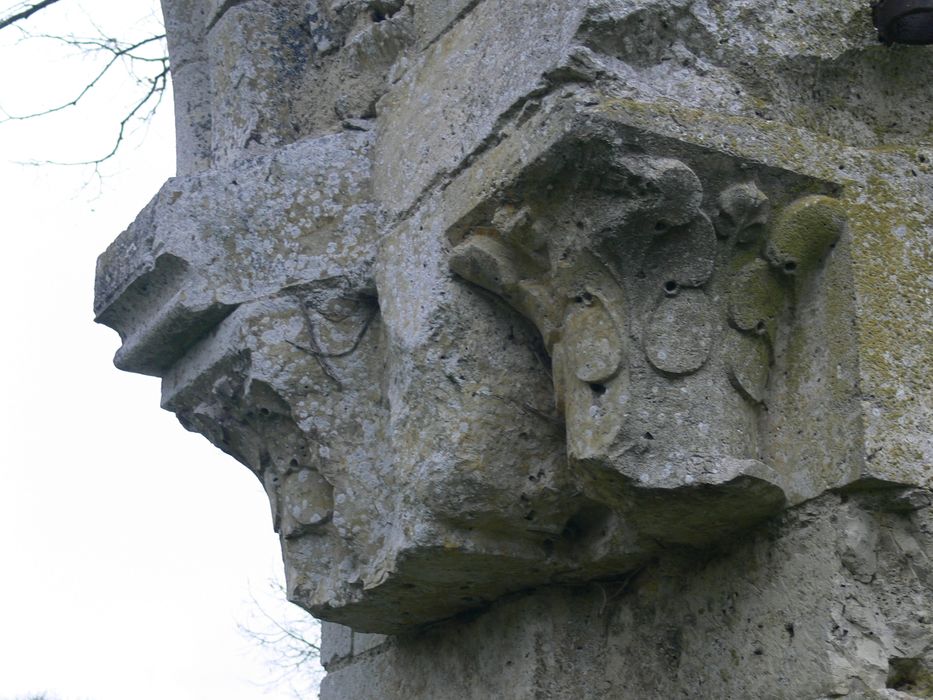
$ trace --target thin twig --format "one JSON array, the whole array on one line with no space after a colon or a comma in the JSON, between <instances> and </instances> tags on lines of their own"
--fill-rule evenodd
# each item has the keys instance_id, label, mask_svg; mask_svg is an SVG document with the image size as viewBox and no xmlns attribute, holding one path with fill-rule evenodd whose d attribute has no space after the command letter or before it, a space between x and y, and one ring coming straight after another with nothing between
<instances>
[{"instance_id":1,"label":"thin twig","mask_svg":"<svg viewBox=\"0 0 933 700\"><path fill-rule=\"evenodd\" d=\"M154 34L135 41L125 42L109 36L95 26L100 36L85 37L69 35L32 34L24 31L25 38L38 38L51 39L91 55L103 52L106 56L103 65L99 65L92 76L72 98L48 108L28 114L11 114L0 107L0 124L10 121L22 121L51 115L78 106L95 88L99 89L104 78L112 73L116 63L122 63L129 75L141 89L141 97L129 107L118 124L117 133L111 149L100 157L76 161L36 160L20 163L26 165L93 166L96 177L101 178L100 166L115 156L127 137L131 124L136 121L146 123L151 120L164 98L170 75L169 57L164 49L165 33ZM59 0L45 0L34 4L0 21L0 29L25 19ZM164 48L156 53L150 50L155 44ZM135 70L143 65L146 70Z\"/></svg>"},{"instance_id":2,"label":"thin twig","mask_svg":"<svg viewBox=\"0 0 933 700\"><path fill-rule=\"evenodd\" d=\"M47 164L65 166L95 166L95 169L115 155L125 138L127 125L137 114L153 97L157 96L156 108L160 103L167 85L167 79L169 75L169 68L167 64L160 73L152 78L148 79L150 86L143 98L138 101L120 122L116 139L112 148L107 154L99 158L83 161L66 162L49 160L40 162L32 161L25 163L31 165Z\"/></svg>"},{"instance_id":3,"label":"thin twig","mask_svg":"<svg viewBox=\"0 0 933 700\"><path fill-rule=\"evenodd\" d=\"M155 62L161 63L163 67L163 73L167 72L167 57L142 57L134 55L130 52L151 42L164 40L165 34L150 37L130 46L116 49L109 47L102 46L102 50L109 50L113 55L94 78L87 83L77 96L55 107L25 115L11 115L7 113L4 119L0 119L0 124L10 121L22 121L52 114L77 105L99 82L109 71L116 62L122 58L129 58L134 61ZM72 46L93 45L91 41L75 41L60 37L48 36L44 38L58 39Z\"/></svg>"},{"instance_id":4,"label":"thin twig","mask_svg":"<svg viewBox=\"0 0 933 700\"><path fill-rule=\"evenodd\" d=\"M321 350L314 350L305 347L297 343L289 341L290 345L306 353L320 357L333 358L340 358L348 356L355 352L361 343L370 325L377 315L377 311L374 309L368 315L350 348L337 352L332 352Z\"/></svg>"},{"instance_id":5,"label":"thin twig","mask_svg":"<svg viewBox=\"0 0 933 700\"><path fill-rule=\"evenodd\" d=\"M343 384L335 374L330 366L326 361L315 336L313 321L305 304L301 299L295 299L304 317L311 350L305 349L303 350L313 356L323 372L336 386L338 390L343 390ZM295 345L290 340L290 344Z\"/></svg>"},{"instance_id":6,"label":"thin twig","mask_svg":"<svg viewBox=\"0 0 933 700\"><path fill-rule=\"evenodd\" d=\"M0 30L19 22L29 18L34 14L58 2L60 0L42 0L42 1L26 8L22 11L0 20Z\"/></svg>"},{"instance_id":7,"label":"thin twig","mask_svg":"<svg viewBox=\"0 0 933 700\"><path fill-rule=\"evenodd\" d=\"M318 623L310 617L274 616L257 600L254 594L250 592L253 611L250 622L237 624L241 634L267 653L270 666L278 671L273 678L267 678L264 684L270 687L288 683L296 697L307 697L309 690L319 682L320 672L318 662L320 658L320 646L317 640L320 634ZM287 599L284 588L279 581L270 580L269 585L276 598ZM295 681L308 686L300 692L295 686Z\"/></svg>"}]
</instances>

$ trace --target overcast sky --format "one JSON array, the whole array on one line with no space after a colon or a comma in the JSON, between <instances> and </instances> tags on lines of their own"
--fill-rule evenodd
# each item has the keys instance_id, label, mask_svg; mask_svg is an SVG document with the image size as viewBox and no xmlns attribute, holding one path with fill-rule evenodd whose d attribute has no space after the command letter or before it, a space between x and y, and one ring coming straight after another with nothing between
<instances>
[{"instance_id":1,"label":"overcast sky","mask_svg":"<svg viewBox=\"0 0 933 700\"><path fill-rule=\"evenodd\" d=\"M237 623L251 619L250 589L261 598L269 578L281 575L281 562L264 492L250 471L180 426L172 415L159 409L159 380L118 372L110 362L119 340L115 332L91 322L95 257L123 230L175 169L170 99L164 104L149 127L132 133L118 158L105 165L99 182L88 168L19 166L15 161L89 159L109 150L123 106L132 98L134 87L122 72L83 107L50 118L0 124L0 229L3 235L0 281L4 312L0 360L3 375L0 474L0 700L12 700L45 690L61 700L237 700L292 697L286 685L270 692L261 684L273 675L264 656L237 631ZM0 31L0 108L15 114L70 100L94 71L95 62L43 40L19 42L16 32ZM150 0L64 0L39 14L29 26L37 32L92 33L89 18L116 36L144 35L159 4ZM265 596L262 606L284 616L291 613ZM0 0L0 17L16 3Z\"/></svg>"}]
</instances>

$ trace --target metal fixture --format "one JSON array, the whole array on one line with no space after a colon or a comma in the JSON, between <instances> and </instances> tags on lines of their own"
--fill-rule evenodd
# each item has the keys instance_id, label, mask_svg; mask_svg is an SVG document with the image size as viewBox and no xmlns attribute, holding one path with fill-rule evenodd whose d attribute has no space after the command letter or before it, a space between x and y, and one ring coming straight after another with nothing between
<instances>
[{"instance_id":1,"label":"metal fixture","mask_svg":"<svg viewBox=\"0 0 933 700\"><path fill-rule=\"evenodd\" d=\"M877 0L873 5L873 20L881 41L887 45L896 43L918 45L933 44L933 0Z\"/></svg>"}]
</instances>

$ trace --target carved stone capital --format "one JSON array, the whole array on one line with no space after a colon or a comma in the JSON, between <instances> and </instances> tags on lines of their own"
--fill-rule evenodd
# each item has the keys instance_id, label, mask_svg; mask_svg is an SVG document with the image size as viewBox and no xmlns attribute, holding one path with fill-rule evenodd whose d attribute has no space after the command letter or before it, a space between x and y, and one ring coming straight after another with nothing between
<instances>
[{"instance_id":1,"label":"carved stone capital","mask_svg":"<svg viewBox=\"0 0 933 700\"><path fill-rule=\"evenodd\" d=\"M685 148L683 144L645 149L636 133L617 137L586 129L563 139L474 211L470 220L452 229L451 269L460 277L487 290L535 325L549 354L556 409L566 423L566 448L571 470L589 499L624 514L631 526L661 541L701 544L776 511L787 501L816 495L820 488L800 494L795 485L812 477L779 471L768 460L769 443L787 436L775 434L771 411L785 400L786 383L771 378L777 367L786 369L786 349L807 342L815 329L804 310L825 302L825 268L834 263L834 246L846 233L846 215L830 184L768 169L721 154Z\"/></svg>"}]
</instances>

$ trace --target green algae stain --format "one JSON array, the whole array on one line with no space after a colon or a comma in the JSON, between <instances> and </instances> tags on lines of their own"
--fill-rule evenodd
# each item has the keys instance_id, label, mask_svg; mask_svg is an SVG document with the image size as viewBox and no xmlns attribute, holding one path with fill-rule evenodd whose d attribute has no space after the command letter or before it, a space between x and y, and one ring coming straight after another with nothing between
<instances>
[{"instance_id":1,"label":"green algae stain","mask_svg":"<svg viewBox=\"0 0 933 700\"><path fill-rule=\"evenodd\" d=\"M815 268L831 246L836 243L846 227L846 215L844 207L836 198L814 195L799 199L788 206L779 214L772 225L765 255L771 262L787 272Z\"/></svg>"}]
</instances>

